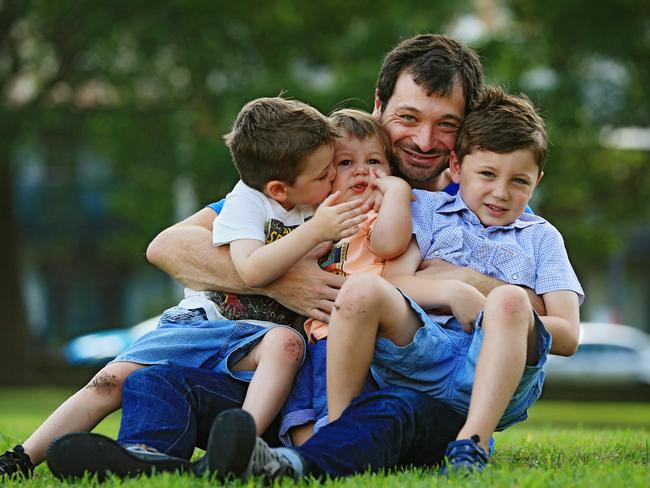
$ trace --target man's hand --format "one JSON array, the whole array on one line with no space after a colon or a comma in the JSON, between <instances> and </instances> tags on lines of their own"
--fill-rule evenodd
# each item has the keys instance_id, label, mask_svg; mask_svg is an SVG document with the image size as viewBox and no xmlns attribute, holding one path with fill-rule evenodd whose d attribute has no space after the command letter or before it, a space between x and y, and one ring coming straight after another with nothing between
<instances>
[{"instance_id":1,"label":"man's hand","mask_svg":"<svg viewBox=\"0 0 650 488\"><path fill-rule=\"evenodd\" d=\"M286 273L262 290L260 292L276 300L288 308L301 314L327 323L335 300L339 290L346 278L323 270L318 265L318 259L329 251L331 247L331 241L320 245L289 269Z\"/></svg>"},{"instance_id":2,"label":"man's hand","mask_svg":"<svg viewBox=\"0 0 650 488\"><path fill-rule=\"evenodd\" d=\"M440 259L422 261L416 276L427 277L434 279L453 279L461 281L473 287L486 297L496 287L508 283L492 278L488 277L471 268L457 266ZM527 292L533 308L540 316L546 315L546 311L543 299L535 293L535 291L526 287L522 287Z\"/></svg>"}]
</instances>

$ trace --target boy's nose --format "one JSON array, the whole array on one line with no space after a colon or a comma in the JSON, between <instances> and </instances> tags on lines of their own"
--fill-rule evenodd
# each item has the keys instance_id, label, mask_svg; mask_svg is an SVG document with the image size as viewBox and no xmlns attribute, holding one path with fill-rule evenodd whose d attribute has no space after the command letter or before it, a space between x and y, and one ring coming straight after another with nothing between
<instances>
[{"instance_id":1,"label":"boy's nose","mask_svg":"<svg viewBox=\"0 0 650 488\"><path fill-rule=\"evenodd\" d=\"M501 200L506 200L509 198L509 194L507 189L507 185L505 184L496 183L493 187L492 190L492 195L496 198L500 199Z\"/></svg>"},{"instance_id":2,"label":"boy's nose","mask_svg":"<svg viewBox=\"0 0 650 488\"><path fill-rule=\"evenodd\" d=\"M356 167L355 168L354 174L357 175L367 175L369 172L368 167L364 164L365 165L360 165Z\"/></svg>"}]
</instances>

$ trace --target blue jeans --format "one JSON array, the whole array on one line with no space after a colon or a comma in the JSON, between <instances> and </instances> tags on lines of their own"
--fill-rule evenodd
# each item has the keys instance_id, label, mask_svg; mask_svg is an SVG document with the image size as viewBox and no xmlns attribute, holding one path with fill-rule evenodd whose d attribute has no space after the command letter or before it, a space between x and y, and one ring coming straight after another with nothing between
<instances>
[{"instance_id":1,"label":"blue jeans","mask_svg":"<svg viewBox=\"0 0 650 488\"><path fill-rule=\"evenodd\" d=\"M390 387L382 390L362 394L347 408L340 419L324 427L306 443L296 450L306 463L307 474L335 477L408 465L431 466L441 462L447 444L454 439L466 419L446 405L426 395L401 387ZM167 365L158 365L138 370L130 375L124 383L122 423L118 439L121 444L145 444L173 456L189 458L195 445L204 448L213 418L222 410L241 407L245 395L247 384L222 374L207 370ZM277 441L277 433L268 432L265 439Z\"/></svg>"}]
</instances>

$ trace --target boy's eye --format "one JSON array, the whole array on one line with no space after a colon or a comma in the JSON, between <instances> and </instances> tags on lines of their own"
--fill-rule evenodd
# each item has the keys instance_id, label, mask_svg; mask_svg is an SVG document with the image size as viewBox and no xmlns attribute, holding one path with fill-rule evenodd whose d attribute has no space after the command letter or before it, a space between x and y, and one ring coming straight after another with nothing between
<instances>
[{"instance_id":1,"label":"boy's eye","mask_svg":"<svg viewBox=\"0 0 650 488\"><path fill-rule=\"evenodd\" d=\"M495 175L493 172L484 170L486 171L481 171L480 174L488 178L492 178L496 176Z\"/></svg>"},{"instance_id":2,"label":"boy's eye","mask_svg":"<svg viewBox=\"0 0 650 488\"><path fill-rule=\"evenodd\" d=\"M338 166L348 166L352 164L351 160L343 160L338 163Z\"/></svg>"},{"instance_id":3,"label":"boy's eye","mask_svg":"<svg viewBox=\"0 0 650 488\"><path fill-rule=\"evenodd\" d=\"M375 165L379 165L382 163L379 160L375 159L369 159L368 162L368 164Z\"/></svg>"},{"instance_id":4,"label":"boy's eye","mask_svg":"<svg viewBox=\"0 0 650 488\"><path fill-rule=\"evenodd\" d=\"M517 184L522 185L527 185L529 184L527 180L523 178L514 178L513 181L514 182Z\"/></svg>"}]
</instances>

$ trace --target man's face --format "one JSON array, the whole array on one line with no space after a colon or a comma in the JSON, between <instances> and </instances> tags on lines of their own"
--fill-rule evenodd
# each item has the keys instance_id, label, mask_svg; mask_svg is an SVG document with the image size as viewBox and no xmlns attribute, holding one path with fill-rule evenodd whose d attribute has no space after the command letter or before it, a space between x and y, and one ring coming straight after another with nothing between
<instances>
[{"instance_id":1,"label":"man's face","mask_svg":"<svg viewBox=\"0 0 650 488\"><path fill-rule=\"evenodd\" d=\"M454 154L451 164L451 173L453 181L460 184L460 194L467 205L477 216L484 226L503 226L511 224L523 214L536 186L542 178L532 152L526 148L507 153L498 153L482 150L476 150L464 157L461 165Z\"/></svg>"},{"instance_id":2,"label":"man's face","mask_svg":"<svg viewBox=\"0 0 650 488\"><path fill-rule=\"evenodd\" d=\"M375 104L375 115L380 118L390 138L399 176L403 177L415 188L436 189L436 178L449 166L449 155L454 149L458 129L464 116L465 100L461 85L457 83L450 96L441 96L434 93L427 95L426 90L415 83L408 71L403 71L398 78L394 90L385 107L381 107L377 97Z\"/></svg>"}]
</instances>

